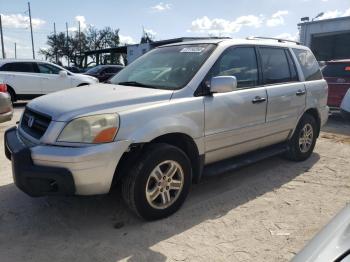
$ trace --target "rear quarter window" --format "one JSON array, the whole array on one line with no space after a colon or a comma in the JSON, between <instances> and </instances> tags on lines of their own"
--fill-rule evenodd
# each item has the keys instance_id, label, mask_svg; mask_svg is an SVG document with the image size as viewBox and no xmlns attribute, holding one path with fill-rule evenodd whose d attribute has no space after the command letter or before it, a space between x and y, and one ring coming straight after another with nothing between
<instances>
[{"instance_id":1,"label":"rear quarter window","mask_svg":"<svg viewBox=\"0 0 350 262\"><path fill-rule=\"evenodd\" d=\"M342 64L338 63L340 64L327 64L323 70L322 71L323 75L326 77L337 77L339 78L348 77L346 78L350 77L350 63L348 64Z\"/></svg>"},{"instance_id":2,"label":"rear quarter window","mask_svg":"<svg viewBox=\"0 0 350 262\"><path fill-rule=\"evenodd\" d=\"M3 65L0 69L0 71L21 72L31 73L36 72L34 64L30 62L15 62L13 63L7 63Z\"/></svg>"},{"instance_id":3,"label":"rear quarter window","mask_svg":"<svg viewBox=\"0 0 350 262\"><path fill-rule=\"evenodd\" d=\"M300 65L305 78L305 81L309 81L318 80L322 79L322 74L318 63L312 52L308 50L296 49L294 47L293 51L296 56L298 61Z\"/></svg>"}]
</instances>

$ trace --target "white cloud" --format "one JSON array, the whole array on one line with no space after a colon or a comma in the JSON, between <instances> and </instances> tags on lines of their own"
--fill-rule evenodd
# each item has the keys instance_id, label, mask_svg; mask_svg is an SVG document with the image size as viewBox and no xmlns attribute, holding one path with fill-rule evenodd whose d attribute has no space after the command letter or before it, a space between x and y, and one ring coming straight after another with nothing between
<instances>
[{"instance_id":1,"label":"white cloud","mask_svg":"<svg viewBox=\"0 0 350 262\"><path fill-rule=\"evenodd\" d=\"M284 39L289 40L295 41L299 41L299 32L298 32L294 34L288 33L282 33L278 35L277 34L274 38Z\"/></svg>"},{"instance_id":2,"label":"white cloud","mask_svg":"<svg viewBox=\"0 0 350 262\"><path fill-rule=\"evenodd\" d=\"M149 29L144 29L145 32L153 36L157 35L157 32L153 31L155 30Z\"/></svg>"},{"instance_id":3,"label":"white cloud","mask_svg":"<svg viewBox=\"0 0 350 262\"><path fill-rule=\"evenodd\" d=\"M28 16L25 16L21 14L11 14L9 15L1 14L2 16L2 23L4 27L15 28L29 28L30 25L28 24L30 23L29 18ZM32 18L32 25L34 29L40 28L42 26L47 22L43 20L38 18Z\"/></svg>"},{"instance_id":4,"label":"white cloud","mask_svg":"<svg viewBox=\"0 0 350 262\"><path fill-rule=\"evenodd\" d=\"M282 11L278 11L271 16L271 18L270 18L266 21L266 25L270 27L274 27L276 26L283 25L285 21L284 20L284 16L288 15L289 12L285 10L280 10Z\"/></svg>"},{"instance_id":5,"label":"white cloud","mask_svg":"<svg viewBox=\"0 0 350 262\"><path fill-rule=\"evenodd\" d=\"M119 34L119 36L120 44L124 45L125 44L134 44L136 43L134 39L130 36L126 36Z\"/></svg>"},{"instance_id":6,"label":"white cloud","mask_svg":"<svg viewBox=\"0 0 350 262\"><path fill-rule=\"evenodd\" d=\"M151 7L152 10L157 12L161 12L166 11L171 9L171 4L167 3L159 2L161 3L159 3L156 5Z\"/></svg>"},{"instance_id":7,"label":"white cloud","mask_svg":"<svg viewBox=\"0 0 350 262\"><path fill-rule=\"evenodd\" d=\"M77 15L79 16L75 16L75 18L74 18L77 24L78 23L80 22L80 27L81 31L85 31L88 27L89 26L86 22L86 18L83 16ZM74 27L70 27L69 26L68 31L74 32L77 32L78 30L78 26L72 26Z\"/></svg>"},{"instance_id":8,"label":"white cloud","mask_svg":"<svg viewBox=\"0 0 350 262\"><path fill-rule=\"evenodd\" d=\"M314 20L319 20L330 19L340 17L350 16L350 8L348 9L343 12L336 9L337 10L331 10L324 13L323 15L316 19Z\"/></svg>"},{"instance_id":9,"label":"white cloud","mask_svg":"<svg viewBox=\"0 0 350 262\"><path fill-rule=\"evenodd\" d=\"M260 27L263 22L262 16L248 15L246 16L242 16L232 21L227 20L219 18L210 19L206 16L201 17L203 18L198 18L192 22L190 30L192 32L197 32L220 33L235 33L240 31L243 26L252 27Z\"/></svg>"}]
</instances>

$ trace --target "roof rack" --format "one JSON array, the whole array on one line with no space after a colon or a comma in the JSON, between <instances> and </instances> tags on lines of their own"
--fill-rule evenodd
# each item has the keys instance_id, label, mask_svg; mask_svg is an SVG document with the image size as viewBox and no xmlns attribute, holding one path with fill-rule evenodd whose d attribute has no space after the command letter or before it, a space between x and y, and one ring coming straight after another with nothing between
<instances>
[{"instance_id":1,"label":"roof rack","mask_svg":"<svg viewBox=\"0 0 350 262\"><path fill-rule=\"evenodd\" d=\"M294 43L298 45L301 45L301 43L297 41L285 39L278 38L268 37L259 37L251 36L253 37L248 37L245 39L250 40L274 40L279 42L280 43L289 42Z\"/></svg>"}]
</instances>

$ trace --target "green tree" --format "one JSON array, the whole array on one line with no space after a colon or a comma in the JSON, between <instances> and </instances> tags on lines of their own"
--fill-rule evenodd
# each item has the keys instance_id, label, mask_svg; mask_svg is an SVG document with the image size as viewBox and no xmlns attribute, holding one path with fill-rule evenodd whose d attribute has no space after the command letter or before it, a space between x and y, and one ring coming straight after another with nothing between
<instances>
[{"instance_id":1,"label":"green tree","mask_svg":"<svg viewBox=\"0 0 350 262\"><path fill-rule=\"evenodd\" d=\"M47 44L49 48L40 50L39 53L45 56L46 59L53 62L62 62L63 58L69 58L70 63L77 66L82 67L84 52L88 51L97 50L119 46L120 42L119 35L119 29L114 30L110 27L106 27L100 30L93 27L89 27L86 32L80 32L82 33L75 32L67 37L65 33L62 32L56 35L52 34L47 37ZM105 61L111 58L107 55L99 55L100 61ZM91 58L94 60L89 63L95 63L97 60L97 54ZM119 61L119 57L113 59Z\"/></svg>"}]
</instances>

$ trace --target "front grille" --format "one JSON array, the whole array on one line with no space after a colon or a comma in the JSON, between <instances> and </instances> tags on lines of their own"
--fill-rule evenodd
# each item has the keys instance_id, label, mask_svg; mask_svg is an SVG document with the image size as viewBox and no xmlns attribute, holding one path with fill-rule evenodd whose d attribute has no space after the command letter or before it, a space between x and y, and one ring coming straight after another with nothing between
<instances>
[{"instance_id":1,"label":"front grille","mask_svg":"<svg viewBox=\"0 0 350 262\"><path fill-rule=\"evenodd\" d=\"M36 112L28 108L26 108L23 115L21 122L21 126L22 130L31 136L37 139L39 139L43 136L47 129L51 121L51 117L48 116L44 114Z\"/></svg>"}]
</instances>

